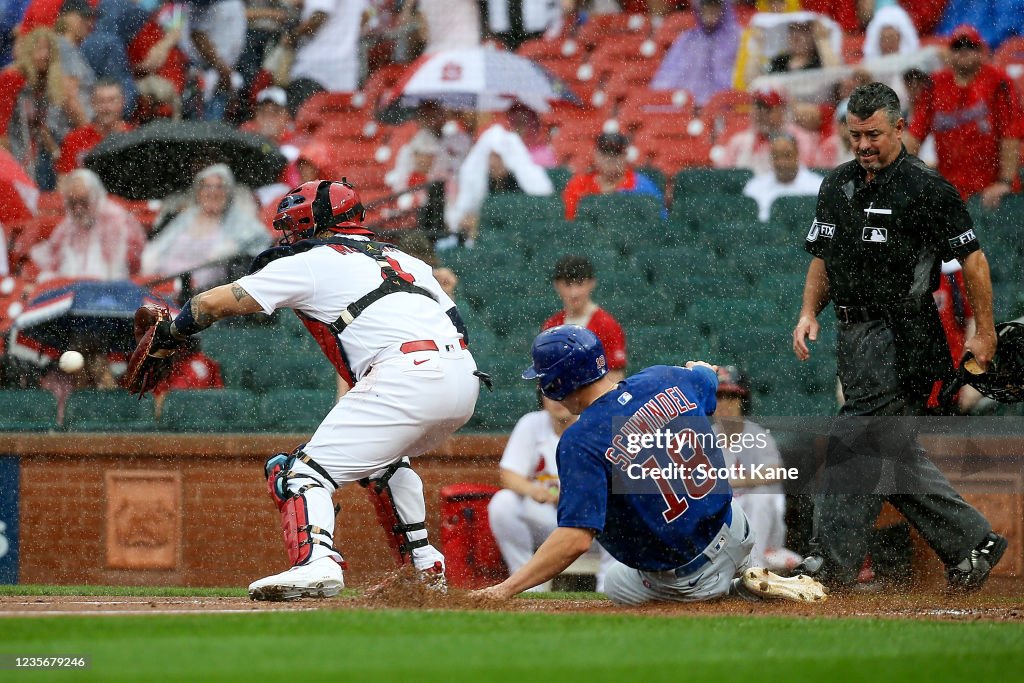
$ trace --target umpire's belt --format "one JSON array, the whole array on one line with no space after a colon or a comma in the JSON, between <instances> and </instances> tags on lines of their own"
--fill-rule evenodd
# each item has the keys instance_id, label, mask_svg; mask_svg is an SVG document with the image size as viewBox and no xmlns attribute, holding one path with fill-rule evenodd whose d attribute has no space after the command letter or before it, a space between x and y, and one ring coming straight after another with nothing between
<instances>
[{"instance_id":1,"label":"umpire's belt","mask_svg":"<svg viewBox=\"0 0 1024 683\"><path fill-rule=\"evenodd\" d=\"M399 349L401 353L406 354L421 351L439 351L439 345L433 340L419 340L402 343ZM459 347L464 350L468 348L464 339L459 339Z\"/></svg>"},{"instance_id":2,"label":"umpire's belt","mask_svg":"<svg viewBox=\"0 0 1024 683\"><path fill-rule=\"evenodd\" d=\"M861 323L870 321L887 319L896 314L916 311L924 308L929 301L933 301L930 294L926 297L913 297L885 303L858 306L836 305L834 307L838 321L845 324Z\"/></svg>"},{"instance_id":3,"label":"umpire's belt","mask_svg":"<svg viewBox=\"0 0 1024 683\"><path fill-rule=\"evenodd\" d=\"M732 525L732 503L724 507L724 513L710 520L708 526L713 528L711 542L702 552L689 562L672 570L677 577L684 577L693 574L711 561L722 548L712 549L711 544L717 543L721 529Z\"/></svg>"}]
</instances>

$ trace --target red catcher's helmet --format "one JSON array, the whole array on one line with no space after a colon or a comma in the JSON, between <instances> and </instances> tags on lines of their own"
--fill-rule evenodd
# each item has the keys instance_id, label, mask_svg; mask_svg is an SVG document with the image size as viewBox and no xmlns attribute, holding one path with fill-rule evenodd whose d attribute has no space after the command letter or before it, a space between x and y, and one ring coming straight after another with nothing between
<instances>
[{"instance_id":1,"label":"red catcher's helmet","mask_svg":"<svg viewBox=\"0 0 1024 683\"><path fill-rule=\"evenodd\" d=\"M356 189L344 178L340 181L319 180L307 182L292 190L280 202L273 223L274 228L283 232L282 242L289 243L310 238L318 231L329 230L343 234L373 236L373 232L361 226L365 216L365 210Z\"/></svg>"}]
</instances>

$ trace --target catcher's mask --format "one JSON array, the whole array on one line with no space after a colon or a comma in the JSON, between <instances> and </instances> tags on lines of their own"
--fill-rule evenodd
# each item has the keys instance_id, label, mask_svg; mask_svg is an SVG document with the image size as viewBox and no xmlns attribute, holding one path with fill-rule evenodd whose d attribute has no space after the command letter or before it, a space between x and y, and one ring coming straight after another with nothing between
<instances>
[{"instance_id":1,"label":"catcher's mask","mask_svg":"<svg viewBox=\"0 0 1024 683\"><path fill-rule=\"evenodd\" d=\"M339 181L318 180L306 182L290 191L280 202L272 226L283 233L281 244L293 244L298 241L311 238L319 231L326 230L344 234L372 236L373 232L361 225L365 217L365 211L355 187L348 182L346 177Z\"/></svg>"},{"instance_id":2,"label":"catcher's mask","mask_svg":"<svg viewBox=\"0 0 1024 683\"><path fill-rule=\"evenodd\" d=\"M961 381L973 387L987 397L1005 403L1024 402L1024 324L1017 322L1005 322L996 325L997 345L995 354L986 372L977 372L981 369L968 354L961 366Z\"/></svg>"},{"instance_id":3,"label":"catcher's mask","mask_svg":"<svg viewBox=\"0 0 1024 683\"><path fill-rule=\"evenodd\" d=\"M603 345L595 334L588 329L573 325L560 325L540 333L534 340L532 350L533 365L522 372L522 379L537 380L542 394L551 400L560 401L576 390L597 381L608 372Z\"/></svg>"}]
</instances>

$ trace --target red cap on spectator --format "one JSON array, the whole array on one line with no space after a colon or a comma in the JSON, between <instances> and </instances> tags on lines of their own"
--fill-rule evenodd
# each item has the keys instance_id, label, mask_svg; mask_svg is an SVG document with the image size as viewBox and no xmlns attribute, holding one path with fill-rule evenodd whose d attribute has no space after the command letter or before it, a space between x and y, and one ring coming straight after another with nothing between
<instances>
[{"instance_id":1,"label":"red cap on spectator","mask_svg":"<svg viewBox=\"0 0 1024 683\"><path fill-rule=\"evenodd\" d=\"M961 24L954 29L949 37L949 46L952 48L962 46L967 46L977 48L987 48L987 45L980 33L975 27L969 24Z\"/></svg>"},{"instance_id":2,"label":"red cap on spectator","mask_svg":"<svg viewBox=\"0 0 1024 683\"><path fill-rule=\"evenodd\" d=\"M781 93L774 90L770 90L768 91L760 91L755 94L755 104L768 108L786 105L786 97Z\"/></svg>"}]
</instances>

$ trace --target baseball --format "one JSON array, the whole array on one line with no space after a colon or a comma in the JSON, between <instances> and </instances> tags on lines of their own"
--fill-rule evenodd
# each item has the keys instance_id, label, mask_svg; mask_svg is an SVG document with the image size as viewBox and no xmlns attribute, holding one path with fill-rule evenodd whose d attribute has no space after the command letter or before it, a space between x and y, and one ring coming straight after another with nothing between
<instances>
[{"instance_id":1,"label":"baseball","mask_svg":"<svg viewBox=\"0 0 1024 683\"><path fill-rule=\"evenodd\" d=\"M79 351L67 351L61 355L58 365L60 369L66 373L75 373L81 370L84 366L84 357Z\"/></svg>"}]
</instances>

